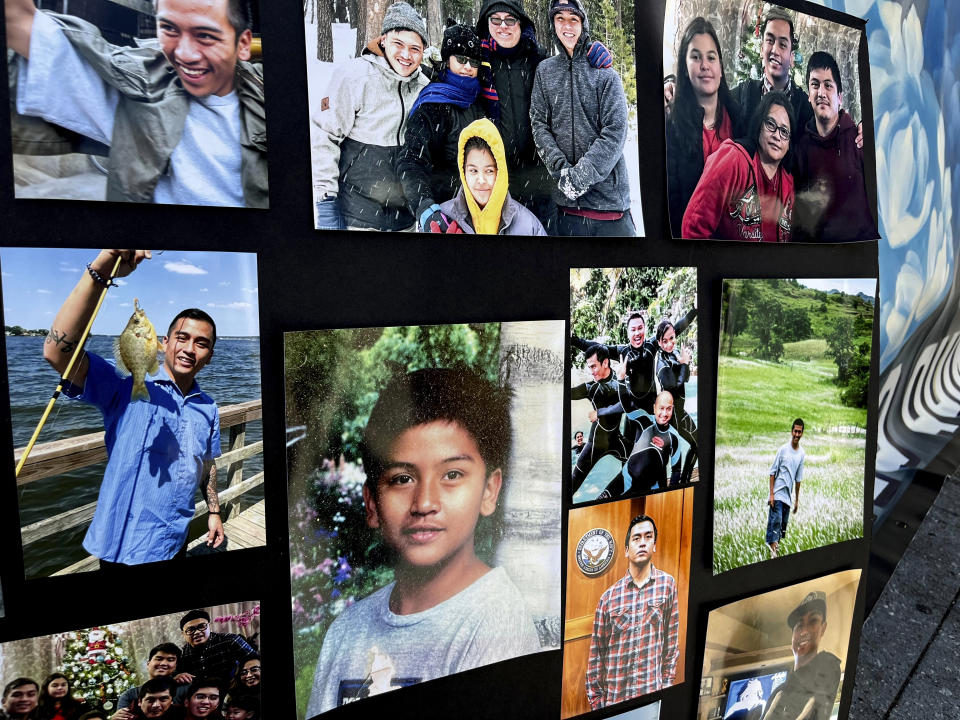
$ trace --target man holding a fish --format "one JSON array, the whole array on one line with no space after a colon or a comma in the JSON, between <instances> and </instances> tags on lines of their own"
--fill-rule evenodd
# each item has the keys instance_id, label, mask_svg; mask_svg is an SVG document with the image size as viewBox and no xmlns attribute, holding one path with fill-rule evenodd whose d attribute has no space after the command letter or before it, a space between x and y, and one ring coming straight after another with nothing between
<instances>
[{"instance_id":1,"label":"man holding a fish","mask_svg":"<svg viewBox=\"0 0 960 720\"><path fill-rule=\"evenodd\" d=\"M64 394L92 404L103 413L108 460L93 520L84 539L83 548L100 559L101 570L185 556L188 525L194 514L194 494L199 482L208 508L207 546L218 547L225 540L216 488L217 471L214 461L220 454L220 418L215 402L198 387L194 376L211 361L216 337L215 321L200 309L182 310L173 320L164 339L159 341L143 310L138 306L121 336L116 340L116 364L83 350L64 385ZM90 265L58 312L44 344L44 357L62 376L103 290L118 256L121 260L115 277L123 277L133 272L142 260L151 258L150 250L103 250ZM157 363L157 348L162 352L162 368Z\"/></svg>"}]
</instances>

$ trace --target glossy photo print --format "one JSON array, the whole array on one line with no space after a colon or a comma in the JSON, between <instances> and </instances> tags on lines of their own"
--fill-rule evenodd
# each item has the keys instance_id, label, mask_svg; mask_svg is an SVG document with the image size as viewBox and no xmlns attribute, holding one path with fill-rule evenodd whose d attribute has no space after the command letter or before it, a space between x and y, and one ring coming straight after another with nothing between
<instances>
[{"instance_id":1,"label":"glossy photo print","mask_svg":"<svg viewBox=\"0 0 960 720\"><path fill-rule=\"evenodd\" d=\"M0 646L0 668L4 679L3 718L50 717L131 720L142 718L205 718L260 717L260 602L240 602L210 607L189 609L170 614L105 624L44 636L6 642ZM243 715L245 710L254 710L255 716ZM241 714L230 714L240 708Z\"/></svg>"},{"instance_id":2,"label":"glossy photo print","mask_svg":"<svg viewBox=\"0 0 960 720\"><path fill-rule=\"evenodd\" d=\"M258 290L256 256L240 253L4 248L0 249L8 381L25 576L31 578L134 565L265 544ZM93 317L92 331L78 352L85 325ZM66 377L54 404L48 405L61 377ZM37 267L48 270L38 282Z\"/></svg>"},{"instance_id":3,"label":"glossy photo print","mask_svg":"<svg viewBox=\"0 0 960 720\"><path fill-rule=\"evenodd\" d=\"M547 3L490 0L466 5L447 0L316 2L305 3L306 62L309 91L312 172L315 227L321 230L413 231L449 234L644 236L640 194L633 0L612 5L594 0L565 0L551 9Z\"/></svg>"},{"instance_id":4,"label":"glossy photo print","mask_svg":"<svg viewBox=\"0 0 960 720\"><path fill-rule=\"evenodd\" d=\"M637 496L694 482L699 479L697 416L697 284L695 268L632 267L571 269L570 407L571 429L572 500L576 504L595 500Z\"/></svg>"},{"instance_id":5,"label":"glossy photo print","mask_svg":"<svg viewBox=\"0 0 960 720\"><path fill-rule=\"evenodd\" d=\"M58 2L54 0L12 0L6 3L6 45L9 55L13 165L15 197L268 208L267 141L258 2L212 0L200 10L188 0Z\"/></svg>"},{"instance_id":6,"label":"glossy photo print","mask_svg":"<svg viewBox=\"0 0 960 720\"><path fill-rule=\"evenodd\" d=\"M719 348L716 441L714 457L714 573L863 536L865 461L876 280L871 278L821 279L724 280Z\"/></svg>"},{"instance_id":7,"label":"glossy photo print","mask_svg":"<svg viewBox=\"0 0 960 720\"><path fill-rule=\"evenodd\" d=\"M694 489L690 487L653 495L570 510L568 525L561 717L566 718L622 703L684 682Z\"/></svg>"},{"instance_id":8,"label":"glossy photo print","mask_svg":"<svg viewBox=\"0 0 960 720\"><path fill-rule=\"evenodd\" d=\"M848 26L769 3L735 0L681 2L666 0L663 47L668 200L671 231L674 237L743 241L831 243L878 239L872 142L865 145L862 120L871 118L869 94L861 91L868 68L859 66L859 52L866 39L855 17Z\"/></svg>"},{"instance_id":9,"label":"glossy photo print","mask_svg":"<svg viewBox=\"0 0 960 720\"><path fill-rule=\"evenodd\" d=\"M292 600L298 717L311 717L364 698L523 655L560 647L560 592L561 444L557 441L562 425L563 325L562 321L351 329L287 333L284 342L289 481Z\"/></svg>"},{"instance_id":10,"label":"glossy photo print","mask_svg":"<svg viewBox=\"0 0 960 720\"><path fill-rule=\"evenodd\" d=\"M709 692L701 692L697 720L794 720L801 717L811 720L828 720L835 717L846 673L851 626L860 621L855 608L861 570L848 570L754 596L717 608L709 613L701 685L710 688Z\"/></svg>"}]
</instances>

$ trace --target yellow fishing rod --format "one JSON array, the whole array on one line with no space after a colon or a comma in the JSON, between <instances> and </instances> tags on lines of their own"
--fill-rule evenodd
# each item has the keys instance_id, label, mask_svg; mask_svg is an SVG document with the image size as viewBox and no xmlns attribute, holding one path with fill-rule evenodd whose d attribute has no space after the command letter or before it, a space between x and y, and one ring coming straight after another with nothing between
<instances>
[{"instance_id":1,"label":"yellow fishing rod","mask_svg":"<svg viewBox=\"0 0 960 720\"><path fill-rule=\"evenodd\" d=\"M69 376L82 350L109 288L122 260L122 254L116 260L105 285L102 289L92 314L83 331L76 347L51 397L29 442L25 448L16 466L15 477L18 477L29 455L33 448L44 425L57 399L62 391L64 383Z\"/></svg>"}]
</instances>

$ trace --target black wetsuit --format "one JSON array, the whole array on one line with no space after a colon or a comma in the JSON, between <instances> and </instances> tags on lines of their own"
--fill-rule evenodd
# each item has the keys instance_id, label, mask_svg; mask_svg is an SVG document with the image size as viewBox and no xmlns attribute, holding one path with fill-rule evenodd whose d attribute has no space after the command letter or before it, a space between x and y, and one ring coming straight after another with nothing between
<instances>
[{"instance_id":1,"label":"black wetsuit","mask_svg":"<svg viewBox=\"0 0 960 720\"><path fill-rule=\"evenodd\" d=\"M693 419L685 410L685 384L689 377L689 365L680 362L676 352L666 353L661 349L657 351L655 382L657 392L666 391L670 392L674 400L674 408L671 423L683 439L690 444L681 475L681 482L689 481L697 455L697 426Z\"/></svg>"},{"instance_id":2,"label":"black wetsuit","mask_svg":"<svg viewBox=\"0 0 960 720\"><path fill-rule=\"evenodd\" d=\"M571 400L589 399L598 415L598 419L592 422L588 439L579 454L572 472L574 488L579 487L596 462L606 454L612 454L622 462L626 459L626 445L620 430L623 408L619 401L620 391L620 384L612 373L605 380L588 382L571 388Z\"/></svg>"}]
</instances>

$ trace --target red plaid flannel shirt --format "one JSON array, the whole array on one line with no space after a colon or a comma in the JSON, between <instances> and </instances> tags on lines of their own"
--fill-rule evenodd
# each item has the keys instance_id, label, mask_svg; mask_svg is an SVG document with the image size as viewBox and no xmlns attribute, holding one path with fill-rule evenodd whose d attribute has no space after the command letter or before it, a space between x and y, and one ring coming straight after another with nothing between
<instances>
[{"instance_id":1,"label":"red plaid flannel shirt","mask_svg":"<svg viewBox=\"0 0 960 720\"><path fill-rule=\"evenodd\" d=\"M679 615L676 584L673 577L651 565L649 578L638 588L629 573L602 594L596 610L586 675L586 691L592 710L660 690L674 683L678 658Z\"/></svg>"}]
</instances>

